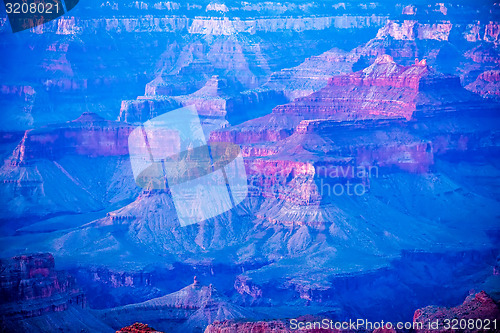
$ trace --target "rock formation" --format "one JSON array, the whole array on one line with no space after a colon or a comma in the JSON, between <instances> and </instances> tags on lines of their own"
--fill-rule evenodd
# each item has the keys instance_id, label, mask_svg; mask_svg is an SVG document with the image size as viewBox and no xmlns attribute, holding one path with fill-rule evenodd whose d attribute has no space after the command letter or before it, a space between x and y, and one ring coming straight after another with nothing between
<instances>
[{"instance_id":1,"label":"rock formation","mask_svg":"<svg viewBox=\"0 0 500 333\"><path fill-rule=\"evenodd\" d=\"M46 253L23 255L0 260L0 310L1 314L0 321L0 329L10 332L24 332L28 330L47 331L53 328L51 322L60 320L59 317L82 316L81 322L74 322L74 326L67 331L78 332L83 328L88 329L105 331L109 329L87 312L86 297L78 287L74 278L64 271L55 270L55 265L53 255ZM62 323L68 319L59 321Z\"/></svg>"},{"instance_id":2,"label":"rock formation","mask_svg":"<svg viewBox=\"0 0 500 333\"><path fill-rule=\"evenodd\" d=\"M326 119L348 121L364 119L404 118L408 120L419 115L435 115L442 112L483 107L481 100L461 87L458 77L440 74L435 71L426 64L424 59L410 66L399 66L389 55L382 55L370 66L360 71L350 74L341 75L330 78L326 87L308 96L299 98L291 103L275 107L272 114L252 120L238 126L213 133L211 138L216 141L228 140L239 143L248 143L265 142L283 139L293 133L301 120Z\"/></svg>"},{"instance_id":3,"label":"rock formation","mask_svg":"<svg viewBox=\"0 0 500 333\"><path fill-rule=\"evenodd\" d=\"M64 272L55 271L54 257L50 254L35 254L15 257L1 261L2 273L2 302L4 305L12 302L18 302L42 300L44 303L37 304L43 308L34 308L28 311L27 316L35 316L47 311L63 311L70 304L75 304L85 308L85 297L78 289L73 278ZM59 299L57 304L51 304L51 299Z\"/></svg>"},{"instance_id":4,"label":"rock formation","mask_svg":"<svg viewBox=\"0 0 500 333\"><path fill-rule=\"evenodd\" d=\"M2 272L1 331L61 331L76 332L154 331L144 323L166 332L216 332L263 331L290 332L283 318L306 314L339 318L369 317L411 321L412 312L426 304L456 305L470 289L485 290L495 297L498 273L499 157L500 138L498 126L499 6L484 2L436 3L361 2L357 1L273 2L203 1L199 2L90 0L62 18L21 34L10 34L7 18L0 18L2 62L0 93L0 199L1 251L10 270ZM128 133L147 120L189 104L197 107L205 135L212 142L238 143L244 158L249 195L233 209L196 224L181 228L170 189L138 188L132 173L128 147ZM480 293L454 309L429 307L417 311L416 322L427 322L442 317L497 314L490 298ZM51 255L21 255L21 253L52 252L59 262L56 272Z\"/></svg>"},{"instance_id":5,"label":"rock formation","mask_svg":"<svg viewBox=\"0 0 500 333\"><path fill-rule=\"evenodd\" d=\"M490 70L492 71L487 71L480 74L475 81L466 86L467 89L476 93L486 98L490 98L496 100L500 100L500 70Z\"/></svg>"},{"instance_id":6,"label":"rock formation","mask_svg":"<svg viewBox=\"0 0 500 333\"><path fill-rule=\"evenodd\" d=\"M108 121L94 113L86 112L76 119L65 124L60 124L44 127L34 130L26 131L23 138L13 154L11 163L14 165L22 165L36 159L43 159L56 160L67 154L72 154L90 156L94 157L101 156L118 156L128 154L128 136L134 128L127 124Z\"/></svg>"},{"instance_id":7,"label":"rock formation","mask_svg":"<svg viewBox=\"0 0 500 333\"><path fill-rule=\"evenodd\" d=\"M209 324L217 320L220 321L229 319L242 318L252 315L250 311L229 303L222 295L218 294L212 285L206 286L202 285L195 276L193 284L171 294L149 300L149 301L106 310L103 313L101 317L104 321L113 326L123 323L136 320L145 320L150 317L149 322L160 328L166 330L174 324L182 323L185 330L194 331L203 329ZM123 332L136 332L129 329L138 329L137 323L128 328L122 329Z\"/></svg>"},{"instance_id":8,"label":"rock formation","mask_svg":"<svg viewBox=\"0 0 500 333\"><path fill-rule=\"evenodd\" d=\"M491 321L500 318L500 305L492 299L486 292L482 291L476 294L468 296L462 304L452 308L445 308L433 306L429 306L415 311L413 321L423 325L423 329L417 329L417 333L444 332L449 331L445 326L445 321L449 319L451 328L454 324L452 320L457 319L459 323L455 326L464 331L472 333L484 331L486 320L491 323L489 325L493 331L499 328ZM437 327L430 327L429 324L438 321Z\"/></svg>"},{"instance_id":9,"label":"rock formation","mask_svg":"<svg viewBox=\"0 0 500 333\"><path fill-rule=\"evenodd\" d=\"M415 327L426 327L422 329L416 328L414 331L418 333L445 332L451 329L444 329L443 321L447 319L451 320L453 319L464 320L473 319L474 322L479 321L485 322L486 318L490 320L489 328L495 330L491 321L499 318L500 312L499 305L483 291L474 295L469 296L462 305L452 308L439 308L432 305L416 311L413 320ZM289 333L297 331L291 328L289 320L259 321L230 321L215 322L206 328L205 333L248 333L252 332L279 333ZM373 330L330 329L324 328L301 329L300 332L350 333L359 332L384 333L402 333L407 331L404 329L397 329L392 328L381 328ZM296 319L296 322L303 322L303 324L314 322L320 323L323 318L319 318L314 316L304 316ZM465 332L485 332L482 328L477 329L473 328L460 329ZM430 323L435 322L437 319L441 324L437 327L428 329ZM331 318L326 318L329 324Z\"/></svg>"}]
</instances>

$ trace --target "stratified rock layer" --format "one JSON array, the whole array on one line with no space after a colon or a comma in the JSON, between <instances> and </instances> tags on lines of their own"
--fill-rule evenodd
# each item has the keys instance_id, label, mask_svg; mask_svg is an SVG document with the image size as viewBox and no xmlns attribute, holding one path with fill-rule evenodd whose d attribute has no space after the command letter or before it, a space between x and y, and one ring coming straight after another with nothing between
<instances>
[{"instance_id":1,"label":"stratified rock layer","mask_svg":"<svg viewBox=\"0 0 500 333\"><path fill-rule=\"evenodd\" d=\"M151 327L150 327L146 324L139 323L135 323L131 325L123 328L115 332L118 333L163 333L159 331L158 331Z\"/></svg>"},{"instance_id":2,"label":"stratified rock layer","mask_svg":"<svg viewBox=\"0 0 500 333\"><path fill-rule=\"evenodd\" d=\"M445 324L448 323L448 327L453 327L454 323L452 320L457 319L456 329L460 329L469 333L482 332L491 330L494 331L498 330L497 322L494 323L491 321L500 319L500 305L492 299L486 292L482 291L476 294L468 296L461 305L451 308L445 308L433 306L428 306L424 308L417 310L414 315L414 322L423 324L423 329L418 329L417 333L440 333L449 332L451 328L446 328ZM437 326L430 326L437 321ZM486 324L490 328L486 330Z\"/></svg>"}]
</instances>

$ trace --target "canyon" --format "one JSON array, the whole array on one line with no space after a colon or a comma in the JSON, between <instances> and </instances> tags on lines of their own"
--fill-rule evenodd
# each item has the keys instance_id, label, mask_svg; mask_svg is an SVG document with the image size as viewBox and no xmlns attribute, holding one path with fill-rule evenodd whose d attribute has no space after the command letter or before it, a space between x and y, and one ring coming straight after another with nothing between
<instances>
[{"instance_id":1,"label":"canyon","mask_svg":"<svg viewBox=\"0 0 500 333\"><path fill-rule=\"evenodd\" d=\"M61 330L107 332L290 332L286 318L362 318L429 323L437 318L498 316L500 183L499 156L499 6L486 3L360 2L196 2L105 2L94 0L77 6L67 15L26 32L11 34L5 17L0 23L2 61L0 89L0 192L1 264L1 328L12 332ZM249 195L232 209L200 223L181 227L170 188L139 187L131 168L129 133L154 118L189 105L196 108L207 142L238 144L242 151ZM160 139L172 139L165 130Z\"/></svg>"}]
</instances>

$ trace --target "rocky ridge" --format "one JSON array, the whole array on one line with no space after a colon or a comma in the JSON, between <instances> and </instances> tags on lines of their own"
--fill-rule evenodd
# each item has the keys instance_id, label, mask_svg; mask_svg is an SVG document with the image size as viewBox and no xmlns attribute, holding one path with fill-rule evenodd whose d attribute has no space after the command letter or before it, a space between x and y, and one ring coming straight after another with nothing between
<instances>
[{"instance_id":1,"label":"rocky ridge","mask_svg":"<svg viewBox=\"0 0 500 333\"><path fill-rule=\"evenodd\" d=\"M115 332L118 333L145 333L149 332L154 333L163 333L159 331L158 331L151 327L146 324L139 323L135 323L131 325L123 328Z\"/></svg>"},{"instance_id":2,"label":"rocky ridge","mask_svg":"<svg viewBox=\"0 0 500 333\"><path fill-rule=\"evenodd\" d=\"M234 127L215 132L211 137L213 141L222 141L227 140L238 143L252 143L265 142L284 139L293 133L301 121L319 119L329 119L343 121L367 119L402 118L409 120L419 114L426 114L435 115L441 112L488 107L480 99L464 90L461 86L458 77L438 73L428 66L424 60L418 61L412 66L399 66L389 55L382 55L369 67L354 73L335 76L329 79L327 86L308 96L299 98L290 103L275 107L272 113L261 118L254 119Z\"/></svg>"},{"instance_id":3,"label":"rocky ridge","mask_svg":"<svg viewBox=\"0 0 500 333\"><path fill-rule=\"evenodd\" d=\"M466 320L469 325L469 318L475 322L472 327L467 326L467 332L473 333L478 332L483 332L483 327L478 327L477 320L478 319L485 323L484 319L492 320L500 318L500 308L499 304L483 291L476 294L469 295L462 304L451 308L445 308L433 306L429 306L418 310L414 313L413 321L422 324L424 328L416 330L419 333L424 333L437 332L441 333L447 331L445 327L445 320L459 319L458 327L460 327L460 321ZM429 325L437 320L439 325L431 328ZM453 326L453 321L450 325Z\"/></svg>"},{"instance_id":4,"label":"rocky ridge","mask_svg":"<svg viewBox=\"0 0 500 333\"><path fill-rule=\"evenodd\" d=\"M364 287L385 290L388 298L400 292L408 302L390 302L399 312L416 298L408 291L421 286L414 280L433 281L439 277L416 274L417 278L399 282L408 269L402 268L388 277L384 269L406 249L421 249L436 253L489 246L491 240L484 236L497 228L498 203L484 190L496 186L496 167L475 161L498 153L495 105L462 90L458 76L442 75L439 70L459 75L463 85L474 81L478 73L496 70L497 63L495 22L470 23L452 16L462 9L447 4L397 7L412 20L390 20L373 40L349 52L334 49L319 55L321 47L300 39L286 47L294 61L286 63L278 61L285 48L272 49L258 34L246 29L249 23L239 24L232 18L201 19L193 34L172 21L146 17L143 23L121 17L96 22L96 28L105 28L117 39L132 33L137 43L130 43L133 67L148 76L110 76L102 59L95 60L102 85L78 76L78 60L63 44L50 44L51 58L43 61L44 67L55 79L37 86L29 82L4 85L5 96L15 96L25 121L37 125L35 109L56 92L80 94L103 86L130 93L122 105L121 121L139 123L187 103L196 103L207 117L216 116L219 127L228 125L223 118L247 109L275 108L270 115L213 133L212 140L241 143L252 193L238 208L191 228L179 228L169 191L138 191L133 181L125 149L125 133L116 135L116 127L132 125L98 119L94 114L80 124L65 124L68 113L60 124L30 131L1 171L4 218L21 217L21 221L3 224L15 235L16 246L6 249L11 252L42 248L52 251L67 262L80 262L95 279L109 279L108 288L138 291L140 283L156 287L155 277L135 271L151 264L169 268L179 262L205 267L218 280L216 263L242 264L223 291L234 303L266 306L280 304L337 306L337 302L355 310L354 298L374 297L373 293L358 291ZM326 20L307 20L271 19L261 21L265 31L290 31L311 33ZM206 318L240 317L242 310L231 307L208 306L190 315L186 327L199 329ZM328 189L349 182L363 186L368 192L359 198L328 194ZM494 90L496 75L486 75L469 88L488 97ZM478 281L459 280L464 276L478 276L481 267L474 272L453 272L456 290L447 291L452 296ZM175 44L166 32L154 37L165 23L196 39ZM363 283L355 279L371 268L382 274L388 285ZM233 9L230 4L213 4L192 9L224 15ZM86 37L85 32L74 30L74 22L68 21L57 30L64 36ZM147 4L138 2L132 7L141 11L152 7L175 12L177 4ZM341 11L353 6L362 11L380 11L380 4L344 4L335 9ZM376 176L354 176L349 172L359 167L377 170ZM242 119L256 118L267 110L250 110ZM353 293L342 299L337 292L349 284ZM35 224L26 216L39 213L45 220ZM297 50L313 49L315 55L294 68L309 53ZM240 36L225 40L227 33L241 28ZM265 5L286 12L291 4ZM152 54L145 57L133 50L143 46ZM66 134L76 137L66 148L63 143ZM64 221L50 216L78 213ZM108 266L120 273L105 275L102 271ZM344 27L362 27L352 23L350 15ZM134 99L148 81L144 96ZM367 301L375 312L381 304ZM78 125L89 140L79 138ZM138 80L139 92L128 85ZM84 41L86 48L104 49ZM110 127L109 135L94 132ZM349 100L341 100L345 90L349 90ZM479 221L473 231L469 226L471 220ZM126 324L119 317L115 329ZM111 13L120 4L109 3ZM442 262L439 253L431 263ZM121 313L136 311L132 305ZM103 267L87 267L98 261ZM130 298L145 300L132 292ZM461 255L451 261L463 263ZM157 298L159 290L147 295ZM421 18L430 14L430 23ZM112 56L112 63L123 63ZM168 311L176 307L168 302ZM350 275L343 283L342 274ZM142 63L156 64L145 68ZM451 271L449 266L439 272Z\"/></svg>"},{"instance_id":5,"label":"rocky ridge","mask_svg":"<svg viewBox=\"0 0 500 333\"><path fill-rule=\"evenodd\" d=\"M136 320L146 321L157 327L163 327L164 330L171 326L170 330L179 331L186 330L193 331L203 329L209 324L217 320L222 320L247 317L252 315L251 311L232 304L216 291L212 285L202 286L195 276L193 284L171 294L167 295L144 302L111 309L103 310L101 316L102 320L114 327L124 323ZM174 326L181 324L182 327Z\"/></svg>"}]
</instances>

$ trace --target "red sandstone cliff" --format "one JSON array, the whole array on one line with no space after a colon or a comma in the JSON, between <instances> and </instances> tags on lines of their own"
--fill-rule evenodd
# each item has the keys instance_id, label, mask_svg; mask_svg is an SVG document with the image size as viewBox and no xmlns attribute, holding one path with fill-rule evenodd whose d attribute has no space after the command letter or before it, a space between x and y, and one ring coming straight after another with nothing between
<instances>
[{"instance_id":1,"label":"red sandstone cliff","mask_svg":"<svg viewBox=\"0 0 500 333\"><path fill-rule=\"evenodd\" d=\"M87 305L85 297L76 285L75 279L65 272L55 271L54 260L52 254L34 254L32 255L24 255L2 260L0 262L0 292L1 296L0 306L4 321L5 320L34 317L49 312L55 312L64 311L71 305L83 308Z\"/></svg>"},{"instance_id":2,"label":"red sandstone cliff","mask_svg":"<svg viewBox=\"0 0 500 333\"><path fill-rule=\"evenodd\" d=\"M475 81L466 86L467 89L476 93L486 98L489 98L500 101L500 70L489 70L491 71L486 71L480 74Z\"/></svg>"}]
</instances>

